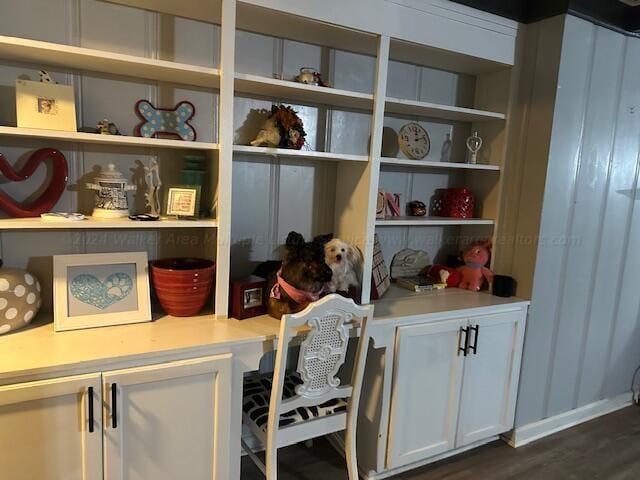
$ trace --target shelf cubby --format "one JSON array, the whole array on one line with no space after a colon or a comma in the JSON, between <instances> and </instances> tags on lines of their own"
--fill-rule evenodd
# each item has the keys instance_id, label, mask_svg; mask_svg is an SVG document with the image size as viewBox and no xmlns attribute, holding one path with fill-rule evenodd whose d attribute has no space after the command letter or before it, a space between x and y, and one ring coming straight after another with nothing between
<instances>
[{"instance_id":1,"label":"shelf cubby","mask_svg":"<svg viewBox=\"0 0 640 480\"><path fill-rule=\"evenodd\" d=\"M368 162L368 156L364 155L344 154L339 153L289 149L281 148L261 147L234 145L234 153L252 156L268 156L295 159L318 160L340 162L344 161L361 162Z\"/></svg>"},{"instance_id":2,"label":"shelf cubby","mask_svg":"<svg viewBox=\"0 0 640 480\"><path fill-rule=\"evenodd\" d=\"M316 104L332 106L344 109L352 109L371 110L373 105L373 96L370 94L327 87L308 85L289 80L283 80L242 73L235 73L235 93L282 99L291 102L300 102L304 104Z\"/></svg>"},{"instance_id":3,"label":"shelf cubby","mask_svg":"<svg viewBox=\"0 0 640 480\"><path fill-rule=\"evenodd\" d=\"M389 114L406 115L426 117L452 121L471 122L480 122L501 120L505 120L505 115L501 113L492 112L468 108L412 100L387 97L385 103L385 111Z\"/></svg>"},{"instance_id":4,"label":"shelf cubby","mask_svg":"<svg viewBox=\"0 0 640 480\"><path fill-rule=\"evenodd\" d=\"M217 220L213 219L180 220L172 219L162 219L158 221L133 221L127 218L113 219L97 219L89 217L85 220L77 221L45 221L38 217L33 218L14 218L0 219L0 231L7 230L106 230L114 229L141 230L149 230L173 228L177 229L184 228L217 228L218 224Z\"/></svg>"},{"instance_id":5,"label":"shelf cubby","mask_svg":"<svg viewBox=\"0 0 640 480\"><path fill-rule=\"evenodd\" d=\"M425 216L421 217L409 216L400 216L376 220L376 226L381 227L409 227L407 226L415 227L424 226L422 227L439 226L454 226L477 225L494 225L494 219L478 218L473 218L465 219L445 217L429 217Z\"/></svg>"},{"instance_id":6,"label":"shelf cubby","mask_svg":"<svg viewBox=\"0 0 640 480\"><path fill-rule=\"evenodd\" d=\"M0 126L0 136L6 136L20 138L47 139L71 143L112 145L151 148L156 148L204 150L219 150L219 145L215 143L201 142L189 142L171 139L138 137L122 135L104 135L80 132L74 132L40 129L34 129L5 126Z\"/></svg>"},{"instance_id":7,"label":"shelf cubby","mask_svg":"<svg viewBox=\"0 0 640 480\"><path fill-rule=\"evenodd\" d=\"M79 70L97 72L113 75L119 75L157 81L195 86L215 89L219 88L220 73L218 69L161 60L87 48L28 39L4 36L0 36L0 58L11 61Z\"/></svg>"},{"instance_id":8,"label":"shelf cubby","mask_svg":"<svg viewBox=\"0 0 640 480\"><path fill-rule=\"evenodd\" d=\"M388 167L388 168L399 167L413 169L422 169L426 170L433 169L447 169L458 170L481 171L486 171L499 172L501 167L497 165L481 164L471 164L459 162L445 162L437 161L415 160L399 158L381 157L381 164L383 168Z\"/></svg>"}]
</instances>

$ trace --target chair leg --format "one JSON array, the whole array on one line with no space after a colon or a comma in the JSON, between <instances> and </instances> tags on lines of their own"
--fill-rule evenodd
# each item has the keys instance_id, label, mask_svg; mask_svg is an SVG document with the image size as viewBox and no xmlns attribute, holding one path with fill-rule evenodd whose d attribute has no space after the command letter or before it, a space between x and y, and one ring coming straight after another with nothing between
<instances>
[{"instance_id":1,"label":"chair leg","mask_svg":"<svg viewBox=\"0 0 640 480\"><path fill-rule=\"evenodd\" d=\"M265 471L266 480L277 480L277 472L278 468L277 461L277 447L268 442L265 452L265 456L266 472Z\"/></svg>"},{"instance_id":2,"label":"chair leg","mask_svg":"<svg viewBox=\"0 0 640 480\"><path fill-rule=\"evenodd\" d=\"M355 437L356 436L352 435L351 429L348 428L345 432L345 457L347 464L348 476L349 480L359 480L359 475L357 461L356 448Z\"/></svg>"}]
</instances>

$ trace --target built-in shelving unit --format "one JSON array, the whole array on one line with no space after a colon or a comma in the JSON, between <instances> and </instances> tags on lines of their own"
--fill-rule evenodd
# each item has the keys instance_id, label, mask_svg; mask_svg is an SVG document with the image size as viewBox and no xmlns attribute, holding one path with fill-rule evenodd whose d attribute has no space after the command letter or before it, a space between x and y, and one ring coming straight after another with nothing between
<instances>
[{"instance_id":1,"label":"built-in shelving unit","mask_svg":"<svg viewBox=\"0 0 640 480\"><path fill-rule=\"evenodd\" d=\"M41 66L49 66L86 71L100 72L112 75L118 75L209 88L219 88L219 73L217 69L129 55L112 52L14 37L0 36L0 58L11 61L32 63Z\"/></svg>"},{"instance_id":2,"label":"built-in shelving unit","mask_svg":"<svg viewBox=\"0 0 640 480\"><path fill-rule=\"evenodd\" d=\"M303 84L288 80L275 79L236 72L234 89L237 94L245 94L275 98L298 102L305 104L319 104L333 106L348 109L356 109L371 110L373 103L373 95L327 87Z\"/></svg>"},{"instance_id":3,"label":"built-in shelving unit","mask_svg":"<svg viewBox=\"0 0 640 480\"><path fill-rule=\"evenodd\" d=\"M333 161L339 162L343 161L360 162L368 162L369 156L316 151L308 150L299 150L279 148L246 146L240 145L234 145L234 153L246 155L283 157L295 159L320 160Z\"/></svg>"},{"instance_id":4,"label":"built-in shelving unit","mask_svg":"<svg viewBox=\"0 0 640 480\"><path fill-rule=\"evenodd\" d=\"M466 219L443 217L429 217L401 216L376 220L376 225L381 227L390 226L446 226L480 225L493 225L495 220L480 218L472 218Z\"/></svg>"},{"instance_id":5,"label":"built-in shelving unit","mask_svg":"<svg viewBox=\"0 0 640 480\"><path fill-rule=\"evenodd\" d=\"M414 168L419 169L452 169L478 171L492 171L496 172L500 171L500 166L496 165L480 164L471 164L459 162L443 162L437 161L415 160L397 158L381 157L381 163L383 167L397 166Z\"/></svg>"},{"instance_id":6,"label":"built-in shelving unit","mask_svg":"<svg viewBox=\"0 0 640 480\"><path fill-rule=\"evenodd\" d=\"M187 150L191 149L198 150L219 150L219 145L214 143L200 142L187 142L180 140L137 137L122 135L104 135L88 133L52 130L23 128L0 126L0 136L7 136L23 138L46 139L72 143L91 144L114 145L150 148L161 148L180 149Z\"/></svg>"},{"instance_id":7,"label":"built-in shelving unit","mask_svg":"<svg viewBox=\"0 0 640 480\"><path fill-rule=\"evenodd\" d=\"M0 126L0 137L37 141L46 140L82 145L122 146L153 150L171 163L176 152L196 150L214 159L208 165L217 202L216 219L134 222L127 219L107 221L92 219L80 222L44 222L40 219L0 219L0 230L152 230L215 229L216 252L206 252L217 260L216 312L226 316L231 263L231 205L233 182L250 181L232 174L239 163L250 172L265 160L278 159L272 172L296 170L306 176L307 168L297 168L300 161L332 171L306 188L336 211L322 217L331 218L333 234L356 242L365 253L363 302L368 303L374 233L396 235L398 231L384 227L406 227L402 235L405 240L415 233L410 227L452 227L438 230L450 235L496 232L500 219L503 169L507 158L504 143L508 106L510 53L484 49L484 57L476 51L460 49L458 43L431 45L421 31L387 33L357 17L349 9L337 16L319 3L300 4L292 11L279 10L276 2L212 1L206 9L199 0L160 2L153 0L109 0L109 2L218 25L214 38L219 38L220 54L202 63L207 66L163 60L154 57L171 58L179 41L144 51L147 56L0 35L0 59L12 66L26 63L37 69L49 66L78 74L91 73L132 78L152 86L185 86L215 97L210 103L219 131L207 137L217 139L217 143L104 135ZM311 107L307 112L318 112L317 149L340 151L341 146L331 142L331 117L336 111L342 114L340 128L349 127L354 118L361 121L358 140L350 143L343 153L236 145L239 125L236 106L244 101L247 109L265 109L264 100ZM236 38L240 30L278 39L273 43L290 40L300 43L293 56L299 64L277 67L290 78L296 69L307 65L300 60L315 46L322 48L322 72L330 82L336 70L350 64L350 59L336 64L336 52L367 57L353 64L372 75L372 83L349 84L359 72L339 76L338 88L307 85L269 75L268 60L242 74L236 67L238 48ZM415 183L425 189L419 196L426 204L436 188L466 186L475 192L478 218L406 217L375 219L378 188L384 188L384 174L429 175L429 180ZM383 126L388 125L385 116L397 121L415 121L450 126L457 149L450 162L436 161L444 128L437 127L431 155L426 160L381 157ZM453 97L443 100L429 92L388 93L388 79L402 77L389 71L398 66L391 60L404 62L417 68L437 69L476 77L469 85L473 92L461 101ZM481 164L463 164L465 132L479 130L485 142ZM326 202L324 190L327 181L335 182L335 196ZM426 13L406 6L411 15L403 20L409 24ZM317 229L318 208L311 212L303 212ZM280 208L278 200L269 203L268 216L278 216L273 208ZM356 136L345 129L341 138L351 141ZM260 127L258 116L249 128ZM76 94L90 95L80 86ZM277 192L284 187L272 179ZM281 169L281 164L291 164L295 168ZM397 179L389 181L393 186L402 185ZM180 168L168 167L175 176ZM391 2L383 8L398 9ZM162 21L149 23L157 29ZM165 98L175 101L171 91ZM353 18L347 26L342 19ZM429 90L431 82L423 82ZM104 92L106 98L114 92Z\"/></svg>"},{"instance_id":8,"label":"built-in shelving unit","mask_svg":"<svg viewBox=\"0 0 640 480\"><path fill-rule=\"evenodd\" d=\"M51 229L60 230L86 230L141 229L194 228L217 228L218 222L214 219L199 219L191 220L163 219L156 221L134 221L127 218L117 219L99 219L88 217L84 220L76 221L45 221L38 217L34 218L26 218L4 219L0 221L0 230L47 230Z\"/></svg>"}]
</instances>

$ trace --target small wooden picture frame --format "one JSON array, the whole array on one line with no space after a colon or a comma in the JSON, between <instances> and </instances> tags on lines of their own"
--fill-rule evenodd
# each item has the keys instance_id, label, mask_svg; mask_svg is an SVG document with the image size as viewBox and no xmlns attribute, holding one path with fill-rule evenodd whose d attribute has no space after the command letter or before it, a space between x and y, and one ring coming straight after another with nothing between
<instances>
[{"instance_id":1,"label":"small wooden picture frame","mask_svg":"<svg viewBox=\"0 0 640 480\"><path fill-rule=\"evenodd\" d=\"M196 185L171 185L166 188L165 205L165 215L170 217L187 218L196 218L199 216L201 187Z\"/></svg>"},{"instance_id":2,"label":"small wooden picture frame","mask_svg":"<svg viewBox=\"0 0 640 480\"><path fill-rule=\"evenodd\" d=\"M56 331L62 331L152 321L147 252L133 252L131 253L119 253L60 255L54 256L54 327Z\"/></svg>"},{"instance_id":3,"label":"small wooden picture frame","mask_svg":"<svg viewBox=\"0 0 640 480\"><path fill-rule=\"evenodd\" d=\"M230 304L232 317L238 319L244 319L261 315L266 314L266 300L265 296L266 280L260 277L254 276L250 276L239 280L231 282L231 299Z\"/></svg>"}]
</instances>

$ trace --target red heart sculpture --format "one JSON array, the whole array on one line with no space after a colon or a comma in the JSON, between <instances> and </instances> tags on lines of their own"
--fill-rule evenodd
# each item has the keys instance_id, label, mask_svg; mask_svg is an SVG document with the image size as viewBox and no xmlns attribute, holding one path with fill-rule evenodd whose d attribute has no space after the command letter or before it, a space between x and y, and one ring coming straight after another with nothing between
<instances>
[{"instance_id":1,"label":"red heart sculpture","mask_svg":"<svg viewBox=\"0 0 640 480\"><path fill-rule=\"evenodd\" d=\"M24 181L31 177L40 164L49 159L53 161L53 173L51 181L43 193L35 200L27 205L20 204L0 190L0 209L13 217L36 217L51 210L59 200L66 186L68 178L68 165L65 157L60 151L50 148L43 148L33 153L23 168L17 173L9 163L4 156L0 153L0 171L10 180L16 182Z\"/></svg>"}]
</instances>

